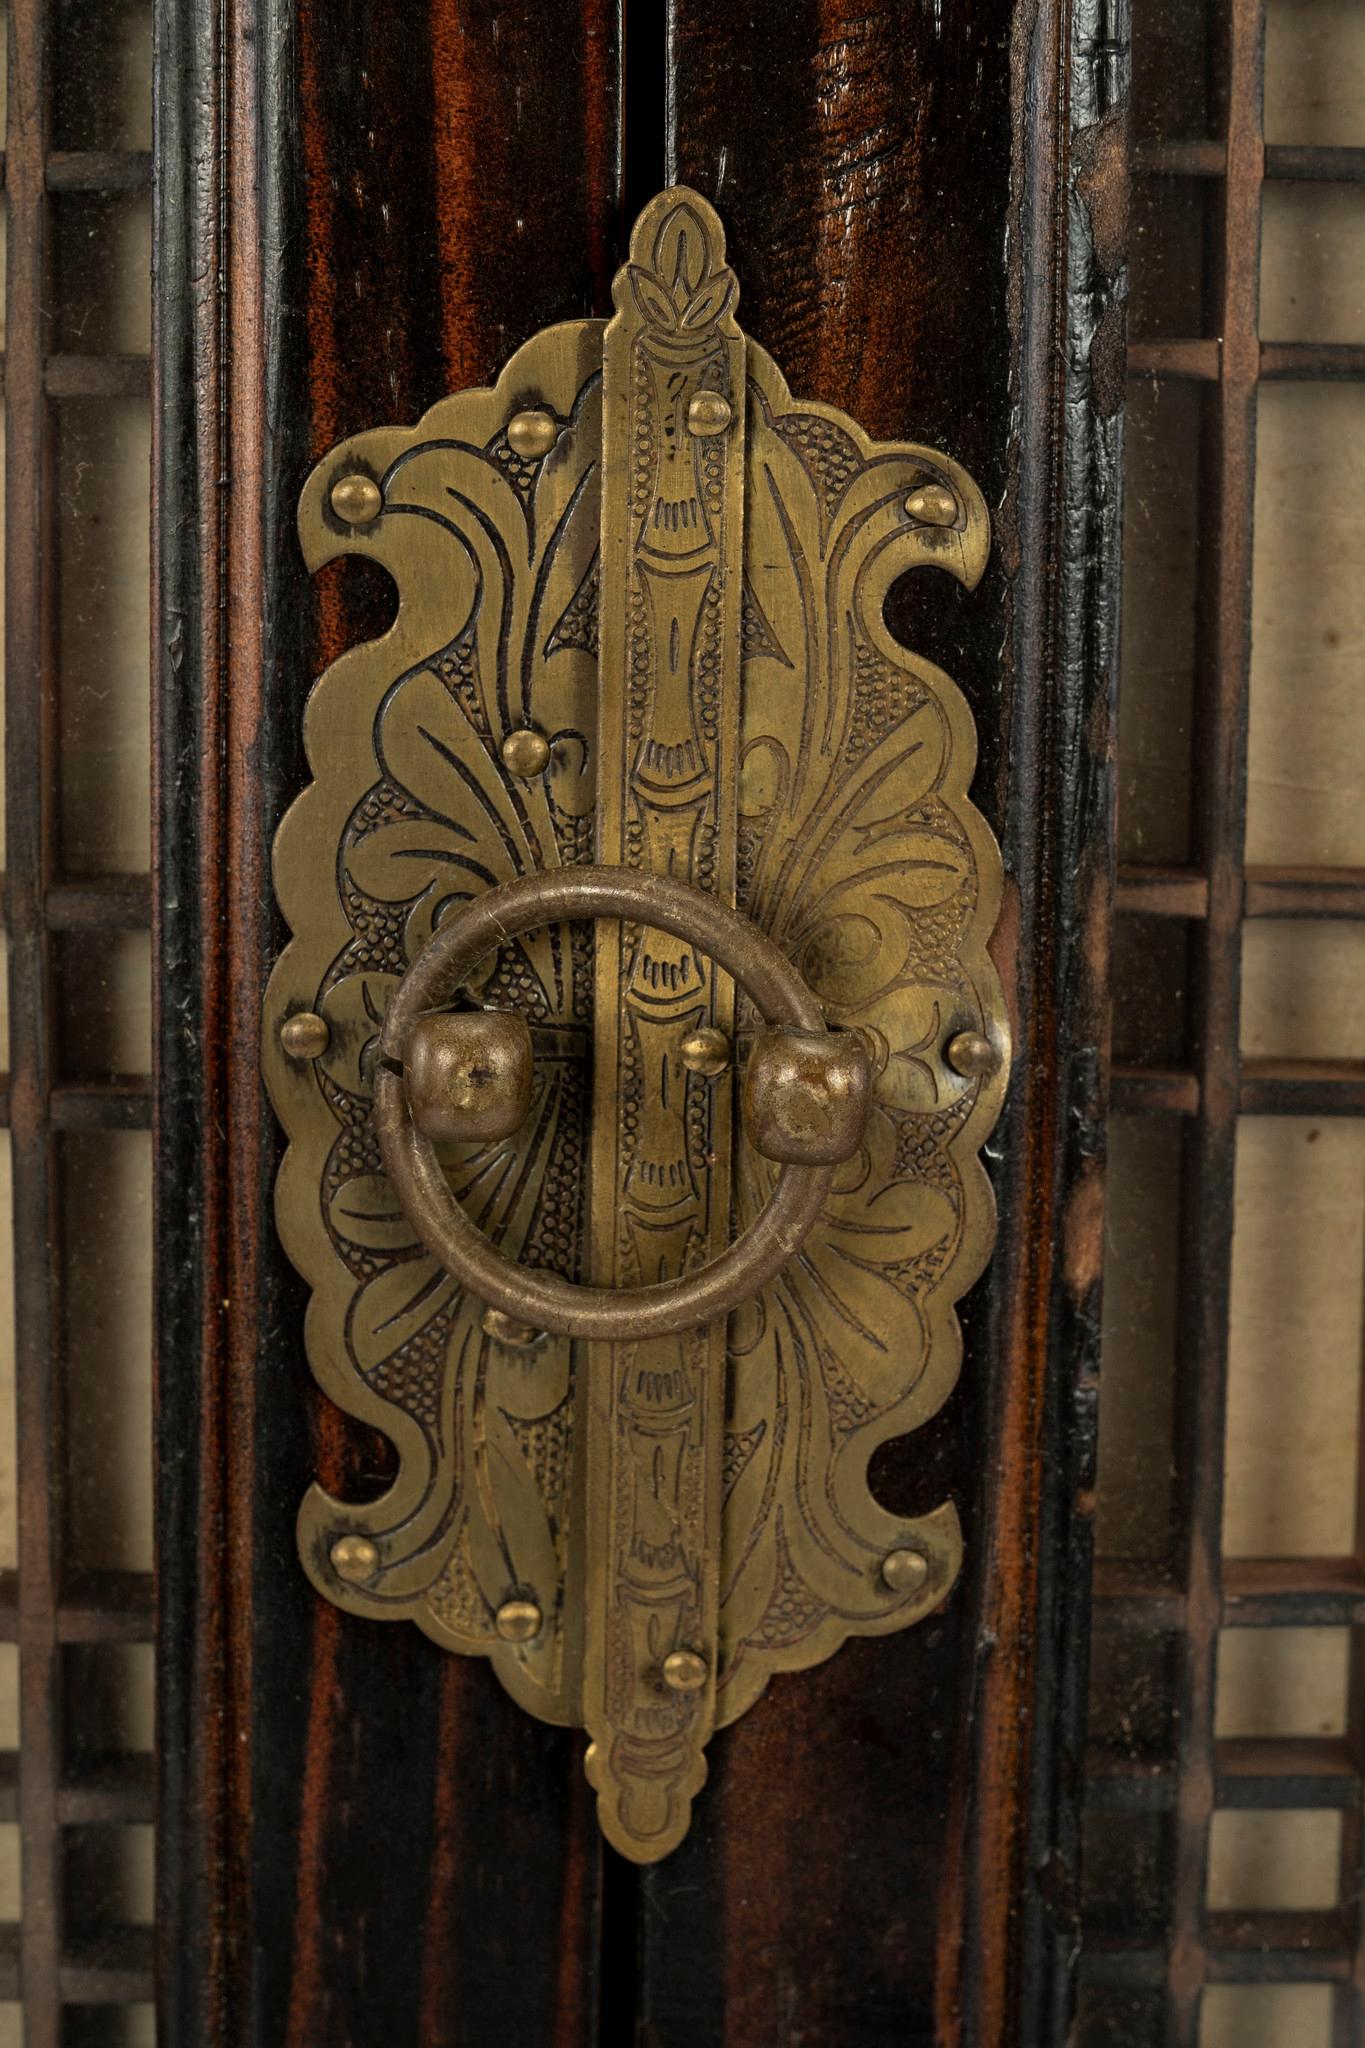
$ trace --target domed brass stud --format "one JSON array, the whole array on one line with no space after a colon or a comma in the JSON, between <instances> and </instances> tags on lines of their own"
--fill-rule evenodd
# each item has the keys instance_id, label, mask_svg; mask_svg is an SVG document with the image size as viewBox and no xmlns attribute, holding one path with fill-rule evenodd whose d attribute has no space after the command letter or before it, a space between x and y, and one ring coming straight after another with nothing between
<instances>
[{"instance_id":1,"label":"domed brass stud","mask_svg":"<svg viewBox=\"0 0 1365 2048\"><path fill-rule=\"evenodd\" d=\"M690 400L687 409L687 427L692 434L701 437L710 437L722 433L731 422L732 408L728 400L719 392L706 390L695 393Z\"/></svg>"},{"instance_id":2,"label":"domed brass stud","mask_svg":"<svg viewBox=\"0 0 1365 2048\"><path fill-rule=\"evenodd\" d=\"M905 502L906 514L922 524L944 527L954 525L959 517L957 501L952 492L939 484L927 484L920 487L908 496Z\"/></svg>"},{"instance_id":3,"label":"domed brass stud","mask_svg":"<svg viewBox=\"0 0 1365 2048\"><path fill-rule=\"evenodd\" d=\"M483 1313L481 1324L483 1334L504 1346L515 1349L530 1349L539 1345L546 1337L545 1331L494 1307L488 1307Z\"/></svg>"},{"instance_id":4,"label":"domed brass stud","mask_svg":"<svg viewBox=\"0 0 1365 2048\"><path fill-rule=\"evenodd\" d=\"M724 1031L710 1027L700 1027L688 1033L683 1039L679 1049L681 1061L686 1070L709 1079L717 1077L730 1065L732 1057L731 1041Z\"/></svg>"},{"instance_id":5,"label":"domed brass stud","mask_svg":"<svg viewBox=\"0 0 1365 2048\"><path fill-rule=\"evenodd\" d=\"M409 1031L403 1052L405 1090L416 1129L435 1142L495 1143L514 1134L530 1110L534 1076L533 1043L525 1018L512 1011L476 1010L467 1012L433 1013L419 1017Z\"/></svg>"},{"instance_id":6,"label":"domed brass stud","mask_svg":"<svg viewBox=\"0 0 1365 2048\"><path fill-rule=\"evenodd\" d=\"M997 1064L996 1052L989 1039L979 1032L969 1030L956 1034L946 1045L946 1057L950 1066L959 1074L967 1078L977 1078L993 1073Z\"/></svg>"},{"instance_id":7,"label":"domed brass stud","mask_svg":"<svg viewBox=\"0 0 1365 2048\"><path fill-rule=\"evenodd\" d=\"M330 1029L325 1019L313 1011L300 1011L286 1018L280 1028L280 1042L283 1050L290 1059L302 1062L320 1057L327 1051L330 1041Z\"/></svg>"},{"instance_id":8,"label":"domed brass stud","mask_svg":"<svg viewBox=\"0 0 1365 2048\"><path fill-rule=\"evenodd\" d=\"M541 1609L534 1601L522 1598L513 1598L502 1603L495 1615L496 1632L502 1640L512 1643L524 1643L533 1639L540 1631L543 1619Z\"/></svg>"},{"instance_id":9,"label":"domed brass stud","mask_svg":"<svg viewBox=\"0 0 1365 2048\"><path fill-rule=\"evenodd\" d=\"M331 491L331 507L336 516L344 522L353 526L367 525L375 520L383 508L383 498L379 487L373 479L362 474L351 474L338 481Z\"/></svg>"},{"instance_id":10,"label":"domed brass stud","mask_svg":"<svg viewBox=\"0 0 1365 2048\"><path fill-rule=\"evenodd\" d=\"M520 411L510 420L507 430L508 443L515 454L524 459L536 459L545 455L554 447L559 435L559 427L552 415L541 409Z\"/></svg>"},{"instance_id":11,"label":"domed brass stud","mask_svg":"<svg viewBox=\"0 0 1365 2048\"><path fill-rule=\"evenodd\" d=\"M709 1673L706 1659L691 1650L676 1650L664 1659L662 1670L663 1681L673 1691L685 1694L699 1691L706 1685Z\"/></svg>"},{"instance_id":12,"label":"domed brass stud","mask_svg":"<svg viewBox=\"0 0 1365 2048\"><path fill-rule=\"evenodd\" d=\"M380 1561L378 1548L373 1541L360 1535L350 1534L340 1538L331 1545L329 1556L332 1567L338 1577L347 1583L366 1584L374 1578Z\"/></svg>"},{"instance_id":13,"label":"domed brass stud","mask_svg":"<svg viewBox=\"0 0 1365 2048\"><path fill-rule=\"evenodd\" d=\"M544 773L550 761L550 745L544 735L532 728L520 728L509 732L501 744L501 759L510 773L522 779L532 779Z\"/></svg>"},{"instance_id":14,"label":"domed brass stud","mask_svg":"<svg viewBox=\"0 0 1365 2048\"><path fill-rule=\"evenodd\" d=\"M899 1594L910 1593L921 1589L928 1579L929 1567L927 1559L918 1551L903 1548L891 1551L882 1561L881 1577L889 1589Z\"/></svg>"}]
</instances>

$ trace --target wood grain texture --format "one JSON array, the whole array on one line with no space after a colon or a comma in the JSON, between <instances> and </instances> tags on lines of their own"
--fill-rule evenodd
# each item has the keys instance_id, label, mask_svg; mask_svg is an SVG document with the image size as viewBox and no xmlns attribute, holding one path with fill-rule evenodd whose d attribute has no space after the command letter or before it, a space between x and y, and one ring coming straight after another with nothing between
<instances>
[{"instance_id":1,"label":"wood grain texture","mask_svg":"<svg viewBox=\"0 0 1365 2048\"><path fill-rule=\"evenodd\" d=\"M299 1343L301 1293L275 1242L270 1197L279 1141L261 1094L256 1048L263 976L280 943L267 869L274 824L303 779L299 715L310 682L338 649L384 623L392 596L379 582L335 575L311 593L294 534L294 505L307 470L341 432L416 417L444 390L490 380L515 343L552 320L606 309L618 203L615 10L598 3L384 7L371 0L181 0L162 15L158 96L169 172L159 214L160 863L161 1081L160 1345L163 1754L162 2027L171 2044L480 2044L497 2037L578 2045L595 2033L600 1858L576 1736L539 1726L515 1710L483 1667L444 1657L413 1630L355 1624L315 1598L296 1565L293 1517L314 1473L342 1493L382 1485L386 1451L311 1394Z\"/></svg>"},{"instance_id":2,"label":"wood grain texture","mask_svg":"<svg viewBox=\"0 0 1365 2048\"><path fill-rule=\"evenodd\" d=\"M163 13L162 151L180 150L161 213L161 1145L167 1187L161 1218L163 1758L163 2014L168 2048L306 2048L618 2042L1003 2048L1064 2038L1074 1886L1075 1736L1080 1690L1099 1222L1110 869L1108 760L1114 480L1112 161L1093 94L1061 129L1063 69L1091 64L1087 6L1007 0L950 8L841 0L673 0L667 20L630 0L624 57L607 0L175 0ZM413 1630L358 1623L315 1599L294 1560L293 1514L313 1472L339 1493L383 1484L386 1450L311 1395L299 1337L301 1296L275 1245L268 1198L278 1143L256 1079L255 1012L278 940L265 865L271 831L304 776L297 735L303 695L324 662L388 618L392 593L348 564L308 583L293 540L293 501L312 462L343 432L415 417L442 392L490 379L511 349L548 321L606 310L626 215L675 175L712 196L725 220L746 329L774 353L797 393L848 408L870 433L940 444L978 478L997 516L993 565L970 598L945 578L905 579L890 601L894 629L963 683L981 731L976 798L1005 843L1010 882L996 947L1022 1053L992 1159L1004 1218L998 1258L965 1305L966 1368L943 1416L878 1456L877 1492L903 1514L955 1498L968 1532L965 1578L939 1618L782 1681L712 1748L712 1773L682 1850L644 1876L603 1855L586 1801L579 1740L520 1715L481 1663L445 1657ZM1084 173L1090 192L1068 298L1067 201Z\"/></svg>"}]
</instances>

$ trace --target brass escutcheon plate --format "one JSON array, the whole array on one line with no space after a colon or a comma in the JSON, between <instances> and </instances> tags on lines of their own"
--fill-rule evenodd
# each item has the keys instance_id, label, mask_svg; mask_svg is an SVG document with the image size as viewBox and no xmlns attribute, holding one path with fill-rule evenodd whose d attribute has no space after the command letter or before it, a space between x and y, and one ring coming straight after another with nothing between
<instances>
[{"instance_id":1,"label":"brass escutcheon plate","mask_svg":"<svg viewBox=\"0 0 1365 2048\"><path fill-rule=\"evenodd\" d=\"M546 1721L585 1727L603 1832L629 1858L655 1861L686 1833L711 1733L752 1706L772 1674L822 1662L848 1637L903 1629L941 1605L961 1566L956 1508L903 1519L871 1497L871 1454L936 1413L960 1371L957 1300L989 1256L995 1211L979 1151L999 1112L1009 1061L1007 1018L987 948L1002 889L999 850L967 795L976 747L967 704L947 674L891 638L882 611L892 581L919 565L977 584L990 531L981 492L958 465L927 447L873 443L841 412L792 398L774 362L741 331L720 222L705 199L680 187L645 208L615 287L616 317L549 328L516 352L495 386L442 399L417 426L357 433L320 462L302 493L299 530L309 568L350 553L384 565L400 597L390 631L343 654L313 686L304 717L311 781L278 829L275 885L292 935L267 992L261 1060L289 1144L276 1186L280 1237L311 1290L305 1341L319 1386L396 1446L398 1475L382 1498L357 1505L313 1487L299 1513L300 1554L317 1590L353 1614L414 1621L447 1650L487 1656L513 1698ZM875 1069L871 1112L809 1235L780 1272L725 1319L616 1341L558 1336L472 1297L430 1251L383 1170L373 1112L384 1019L395 990L457 907L520 878L593 863L673 879L738 909L798 972L828 1027L862 1033ZM517 1011L531 1028L532 1077L516 1057L519 1123L510 1135L430 1142L450 1194L508 1262L602 1288L633 1289L698 1273L756 1221L780 1172L746 1134L738 1082L763 1020L719 965L685 935L604 918L517 932L470 970L455 1006ZM406 1116L405 1081L385 1083L394 1116Z\"/></svg>"}]
</instances>

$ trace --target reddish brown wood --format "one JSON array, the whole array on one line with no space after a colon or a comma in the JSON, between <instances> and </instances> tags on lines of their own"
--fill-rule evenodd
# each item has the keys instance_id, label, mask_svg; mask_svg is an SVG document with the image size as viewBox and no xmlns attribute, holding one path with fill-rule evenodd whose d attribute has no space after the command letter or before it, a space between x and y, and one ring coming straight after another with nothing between
<instances>
[{"instance_id":1,"label":"reddish brown wood","mask_svg":"<svg viewBox=\"0 0 1365 2048\"><path fill-rule=\"evenodd\" d=\"M1208 890L1206 877L1186 869L1151 866L1126 865L1119 869L1115 901L1116 911L1175 918L1200 918L1207 912Z\"/></svg>"},{"instance_id":2,"label":"reddish brown wood","mask_svg":"<svg viewBox=\"0 0 1365 2048\"><path fill-rule=\"evenodd\" d=\"M1297 868L1251 867L1246 874L1245 914L1249 917L1268 917L1365 918L1365 869Z\"/></svg>"},{"instance_id":3,"label":"reddish brown wood","mask_svg":"<svg viewBox=\"0 0 1365 2048\"><path fill-rule=\"evenodd\" d=\"M744 2047L888 2037L987 2048L1060 2036L1073 1938L1075 1722L1098 1276L1109 892L1108 699L1120 348L1122 122L1094 81L1109 59L1089 50L1075 100L1076 148L1060 132L1064 10L1003 0L959 11L674 0L665 49L631 7L629 129L622 129L617 10L601 0L428 1L401 14L375 0L231 0L225 15L185 0L162 67L168 191L162 225L185 331L161 453L163 830L158 935L179 1007L162 1018L165 1184L203 1192L202 1214L162 1208L165 1691L164 2010L168 2039L294 2047L641 2039ZM970 1571L942 1617L781 1684L720 1742L687 1845L649 1875L603 1859L582 1778L580 1739L527 1720L477 1663L444 1657L414 1631L356 1622L315 1599L293 1561L293 1512L314 1473L340 1492L382 1483L385 1450L308 1391L299 1338L302 1298L276 1246L268 1203L278 1142L258 1090L255 1027L264 972L278 944L265 863L271 827L304 776L297 731L305 689L324 661L386 620L391 593L360 573L305 579L291 530L294 497L313 460L338 436L383 419L411 420L446 389L490 379L512 347L552 319L604 310L623 225L622 161L645 198L668 168L715 197L744 288L743 316L802 392L849 407L871 432L937 441L973 469L999 512L997 552L981 592L908 588L892 594L895 627L965 682L982 732L979 800L1006 837L1011 881L996 954L1009 980L1021 1058L996 1165L1006 1225L994 1274L968 1306L968 1370L946 1416L878 1461L879 1494L910 1511L953 1495L968 1522ZM1070 365L1064 233L1072 196L1093 343Z\"/></svg>"},{"instance_id":4,"label":"reddish brown wood","mask_svg":"<svg viewBox=\"0 0 1365 2048\"><path fill-rule=\"evenodd\" d=\"M532 332L570 315L605 311L621 198L616 185L615 12L605 4L464 4L397 15L374 0L234 1L220 42L216 10L187 3L162 71L170 176L205 178L165 204L162 247L181 296L163 333L160 943L181 1007L162 1019L166 1102L160 1142L176 1188L202 1193L204 1209L161 1211L164 1441L177 1447L162 1504L164 1685L170 1735L163 1766L164 2022L169 2039L302 2047L391 2039L427 2047L501 2036L577 2047L595 2031L601 1851L588 1823L580 1740L531 1721L503 1695L483 1665L445 1657L414 1630L344 1618L314 1596L299 1571L292 1538L297 1502L319 1475L339 1492L374 1488L385 1468L385 1449L312 1393L300 1341L301 1294L276 1243L271 1202L279 1139L260 1095L257 1034L264 977L280 941L269 878L269 846L305 771L298 738L303 697L315 675L342 646L383 626L387 592L364 580L333 575L312 588L297 550L292 511L315 459L338 437L377 422L413 420L445 390L492 379L504 358ZM165 350L193 334L193 355L168 367Z\"/></svg>"}]
</instances>

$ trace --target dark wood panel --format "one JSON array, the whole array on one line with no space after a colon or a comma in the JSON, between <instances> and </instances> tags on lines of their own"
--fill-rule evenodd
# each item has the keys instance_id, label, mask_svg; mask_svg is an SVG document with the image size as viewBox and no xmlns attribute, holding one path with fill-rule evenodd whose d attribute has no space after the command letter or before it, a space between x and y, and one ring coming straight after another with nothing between
<instances>
[{"instance_id":1,"label":"dark wood panel","mask_svg":"<svg viewBox=\"0 0 1365 2048\"><path fill-rule=\"evenodd\" d=\"M161 1165L160 1308L163 2025L166 2043L299 2048L615 2042L998 2044L1063 2038L1074 1922L1074 1831L1100 1211L1109 829L1120 126L1087 7L1076 10L1075 147L1057 134L1063 10L1052 1L855 9L847 0L674 0L666 43L655 10L630 8L628 122L621 131L617 8L603 0L174 0L162 10L159 340ZM848 407L871 432L936 441L974 470L997 514L997 551L977 594L905 583L891 600L895 628L962 680L981 726L978 800L1005 841L1011 885L996 951L1014 1003L1021 1059L993 1161L1005 1224L995 1267L967 1303L965 1375L943 1418L882 1456L878 1491L906 1512L956 1497L969 1533L966 1580L934 1622L784 1681L716 1746L689 1842L647 1877L601 1853L581 1774L581 1741L523 1717L479 1663L445 1657L412 1630L355 1622L314 1599L294 1560L293 1513L314 1471L339 1492L382 1485L387 1453L311 1394L300 1346L301 1294L275 1245L269 1202L278 1141L257 1082L257 1010L278 939L265 863L273 824L303 779L298 712L317 669L388 616L389 589L352 562L309 585L295 551L292 505L312 460L338 436L491 377L513 347L547 321L605 310L625 212L674 174L717 200L743 287L742 317L802 393Z\"/></svg>"},{"instance_id":2,"label":"dark wood panel","mask_svg":"<svg viewBox=\"0 0 1365 2048\"><path fill-rule=\"evenodd\" d=\"M444 390L488 380L522 339L552 320L605 310L619 238L617 16L607 0L437 0L398 9L375 0L179 0L161 11L159 256L160 958L162 965L160 1299L163 2029L167 2043L316 2048L383 2042L479 2048L498 2037L577 2048L595 2035L600 1861L576 1735L539 1726L507 1701L482 1664L447 1657L414 1631L343 1618L308 1589L294 1554L293 1516L314 1473L342 1493L382 1485L387 1453L313 1394L302 1353L302 1294L275 1243L270 1197L279 1141L258 1082L258 1016L265 972L280 942L267 872L270 835L303 776L300 711L312 678L340 648L383 623L392 600L379 581L335 573L311 590L293 536L296 495L313 461L337 436L383 420L412 420Z\"/></svg>"},{"instance_id":3,"label":"dark wood panel","mask_svg":"<svg viewBox=\"0 0 1365 2048\"><path fill-rule=\"evenodd\" d=\"M966 1305L967 1352L961 1384L935 1425L886 1449L875 1478L887 1503L917 1511L951 1494L964 1512L968 1566L942 1615L904 1636L848 1645L823 1669L784 1680L712 1747L712 1776L687 1843L638 1884L641 2025L658 2048L704 2038L743 2048L809 2041L994 2044L1064 2038L1075 1913L1075 1785L1081 1712L1102 1184L1107 942L1112 890L1110 752L1121 338L1115 306L1122 251L1122 65L1095 57L1088 17L1076 26L1082 76L1073 155L1055 129L1061 16L1005 1L957 10L675 0L670 58L673 168L717 199L742 284L744 325L775 354L795 391L844 406L877 435L923 438L968 463L998 514L992 569L972 596L908 578L891 597L892 625L963 683L981 728L977 798L1005 843L1010 881L997 951L1014 1004L1020 1057L993 1159L1003 1225L994 1267ZM1073 188L1074 303L1067 305L1064 197ZM1078 331L1067 394L1060 340L1070 319Z\"/></svg>"}]
</instances>

